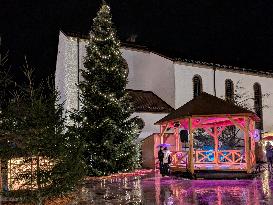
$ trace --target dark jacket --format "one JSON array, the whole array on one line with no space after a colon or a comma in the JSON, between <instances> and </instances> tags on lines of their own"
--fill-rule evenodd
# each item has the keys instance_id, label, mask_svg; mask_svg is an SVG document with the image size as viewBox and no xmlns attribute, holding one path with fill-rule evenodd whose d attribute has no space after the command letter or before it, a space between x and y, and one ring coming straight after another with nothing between
<instances>
[{"instance_id":1,"label":"dark jacket","mask_svg":"<svg viewBox=\"0 0 273 205\"><path fill-rule=\"evenodd\" d=\"M164 154L162 150L160 149L158 152L158 158L160 162L163 162Z\"/></svg>"}]
</instances>

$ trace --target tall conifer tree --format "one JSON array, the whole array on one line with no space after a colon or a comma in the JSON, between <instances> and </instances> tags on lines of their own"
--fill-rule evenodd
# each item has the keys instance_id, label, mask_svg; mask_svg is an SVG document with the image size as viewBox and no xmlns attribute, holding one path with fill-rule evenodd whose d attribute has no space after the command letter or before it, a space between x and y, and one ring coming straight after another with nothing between
<instances>
[{"instance_id":1,"label":"tall conifer tree","mask_svg":"<svg viewBox=\"0 0 273 205\"><path fill-rule=\"evenodd\" d=\"M25 73L27 83L21 86L17 87L16 92L14 90L14 96L0 114L0 139L6 139L7 143L1 143L0 158L5 161L12 160L13 165L7 170L11 173L8 185L5 183L4 191L7 196L18 197L18 200L27 201L37 204L43 204L48 199L55 197L62 196L74 190L85 175L85 167L82 158L82 152L83 148L82 144L73 130L66 132L65 123L65 117L63 117L63 108L62 104L57 103L59 97L50 81L46 84L42 84L36 88L33 85L32 70L27 67Z\"/></svg>"},{"instance_id":2,"label":"tall conifer tree","mask_svg":"<svg viewBox=\"0 0 273 205\"><path fill-rule=\"evenodd\" d=\"M81 119L80 131L86 143L86 152L85 154L89 171L89 175L106 175L122 171L129 171L135 168L139 165L139 148L136 140L139 131L137 123L138 118L130 118L133 112L128 95L125 89L127 81L127 73L120 50L120 43L117 37L111 19L110 7L104 2L93 21L92 31L90 33L90 42L86 48L87 52L84 65L86 69L81 72L84 79L80 84L82 105L80 113Z\"/></svg>"}]
</instances>

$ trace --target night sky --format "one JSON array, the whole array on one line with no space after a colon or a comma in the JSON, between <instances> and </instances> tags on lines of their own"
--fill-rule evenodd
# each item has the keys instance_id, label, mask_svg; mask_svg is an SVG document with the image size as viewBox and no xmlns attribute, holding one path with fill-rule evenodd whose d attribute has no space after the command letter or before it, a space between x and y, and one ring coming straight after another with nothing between
<instances>
[{"instance_id":1,"label":"night sky","mask_svg":"<svg viewBox=\"0 0 273 205\"><path fill-rule=\"evenodd\" d=\"M233 1L205 0L164 0L108 0L112 10L113 20L121 41L125 42L127 38L133 34L137 34L136 43L140 45L144 45L151 49L171 57L177 57L242 67L259 70L273 70L273 0L244 1L238 0ZM91 28L92 21L102 1L94 0L0 0L0 33L2 33L2 51L9 50L9 62L12 66L13 72L18 73L19 67L23 62L23 56L26 55L30 64L36 69L36 78L40 79L50 74L54 74L56 61L59 30L82 33L86 34Z\"/></svg>"}]
</instances>

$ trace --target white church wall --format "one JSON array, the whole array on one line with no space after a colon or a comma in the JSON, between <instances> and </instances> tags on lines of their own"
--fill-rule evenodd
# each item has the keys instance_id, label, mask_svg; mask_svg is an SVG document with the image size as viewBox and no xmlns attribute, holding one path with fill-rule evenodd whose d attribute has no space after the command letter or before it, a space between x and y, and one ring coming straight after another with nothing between
<instances>
[{"instance_id":1,"label":"white church wall","mask_svg":"<svg viewBox=\"0 0 273 205\"><path fill-rule=\"evenodd\" d=\"M152 91L174 108L174 101L175 97L174 90L174 81L173 62L156 54L150 52L140 51L128 48L121 48L122 55L128 64L129 71L127 88L130 89L137 90ZM79 69L85 69L83 64L86 53L86 46L88 42L87 40L79 39ZM62 34L65 42L69 43L70 38L65 36ZM80 81L84 80L80 74ZM76 41L76 37L72 39ZM73 46L77 47L77 43ZM78 65L74 65L76 69Z\"/></svg>"},{"instance_id":2,"label":"white church wall","mask_svg":"<svg viewBox=\"0 0 273 205\"><path fill-rule=\"evenodd\" d=\"M199 75L202 79L203 91L204 91L210 94L214 94L213 85L213 70L196 66L184 64L184 63L177 62L174 67L175 71L175 109L176 109L193 99L193 78L195 75Z\"/></svg>"},{"instance_id":3,"label":"white church wall","mask_svg":"<svg viewBox=\"0 0 273 205\"><path fill-rule=\"evenodd\" d=\"M263 99L263 103L264 105L268 106L263 109L263 113L264 131L267 132L271 132L273 129L273 78L267 78L266 80L264 77L261 84L262 92L264 95L265 93L270 94L269 97Z\"/></svg>"},{"instance_id":4,"label":"white church wall","mask_svg":"<svg viewBox=\"0 0 273 205\"><path fill-rule=\"evenodd\" d=\"M138 51L134 49L128 48L122 48L122 54L128 65L129 69L128 81L127 88L137 90L152 91L161 98L165 101L171 106L174 107L174 98L175 100L174 91L174 79L173 62L165 58L151 52L143 51Z\"/></svg>"},{"instance_id":5,"label":"white church wall","mask_svg":"<svg viewBox=\"0 0 273 205\"><path fill-rule=\"evenodd\" d=\"M261 86L262 94L272 94L267 97L263 98L263 105L267 105L263 109L263 117L264 131L269 131L273 130L273 78L268 77L264 76L260 76L253 74L249 74L237 72L232 72L217 70L216 73L217 96L218 97L226 98L225 97L225 81L226 79L230 79L232 80L234 84L234 88L236 87L236 83L240 80L240 84L238 84L244 88L241 92L247 92L249 96L249 97L254 98L254 92L253 85L258 82ZM253 100L249 100L249 104L251 108L254 108L254 104Z\"/></svg>"},{"instance_id":6,"label":"white church wall","mask_svg":"<svg viewBox=\"0 0 273 205\"><path fill-rule=\"evenodd\" d=\"M64 34L60 33L59 38L58 50L57 57L56 67L55 76L55 86L57 90L58 90L60 95L60 99L61 103L64 101L65 97L65 90L64 92L65 83L64 78L65 80L64 74L65 76L64 69L64 64L65 46L65 41Z\"/></svg>"},{"instance_id":7,"label":"white church wall","mask_svg":"<svg viewBox=\"0 0 273 205\"><path fill-rule=\"evenodd\" d=\"M268 96L270 97L263 98L263 105L266 105L263 109L263 117L264 131L269 131L273 130L273 78L255 74L237 71L233 71L219 70L217 69L215 74L216 92L216 96L225 99L225 80L229 79L233 81L235 89L237 81L240 81L240 85L244 88L240 92L247 92L252 99L254 96L254 91L253 86L256 82L260 84L262 90L262 94L272 94ZM186 65L188 64L177 62L174 67L175 71L175 109L181 106L193 98L193 78L195 74L199 75L202 79L203 91L208 93L214 95L214 78L213 69L209 67L200 65L199 66L195 66L191 64ZM250 107L253 108L253 100L250 100L249 103Z\"/></svg>"},{"instance_id":8,"label":"white church wall","mask_svg":"<svg viewBox=\"0 0 273 205\"><path fill-rule=\"evenodd\" d=\"M79 55L80 59L78 60L80 60L79 65L80 70L85 70L84 64L86 53L86 45L88 44L88 40L84 40L82 38L79 42ZM83 79L82 74L81 76L81 71L80 74L79 80L82 81Z\"/></svg>"},{"instance_id":9,"label":"white church wall","mask_svg":"<svg viewBox=\"0 0 273 205\"><path fill-rule=\"evenodd\" d=\"M152 91L174 108L174 101L175 97L174 88L174 79L173 62L156 54L149 52L144 51L140 52L133 49L123 48L121 50L123 58L126 60L129 69L127 89L140 90L148 91ZM86 53L86 48L85 48L89 41L80 39L79 44L79 50L80 64L79 62L80 69L85 69L83 64ZM80 74L80 81L84 80Z\"/></svg>"},{"instance_id":10,"label":"white church wall","mask_svg":"<svg viewBox=\"0 0 273 205\"><path fill-rule=\"evenodd\" d=\"M174 62L166 58L151 52L143 51L130 48L121 48L122 55L128 63L129 71L127 89L152 91L170 105L176 109L192 99L193 97L193 84L192 79L197 73L202 79L203 91L214 95L213 80L213 69L207 66L190 64L179 62ZM65 109L77 108L78 104L77 98L78 96L77 84L78 78L78 49L79 51L79 68L84 69L83 63L86 52L85 48L87 41L79 38L79 48L77 44L77 38L67 37L60 31L55 81L61 95L61 100L65 102ZM267 99L263 99L263 104L269 106L263 110L264 131L273 131L273 78L266 77L239 71L216 70L216 89L217 97L225 97L225 79L231 79L235 83L240 80L242 86L250 93L253 98L254 95L253 86L255 82L261 83L262 93L266 93L271 94ZM141 136L146 137L155 130L160 128L152 124L165 115L163 114L144 113L139 116L143 118L148 127L145 127ZM79 80L83 80L81 76Z\"/></svg>"},{"instance_id":11,"label":"white church wall","mask_svg":"<svg viewBox=\"0 0 273 205\"><path fill-rule=\"evenodd\" d=\"M150 64L150 56L149 52L139 52L133 49L128 48L130 49L121 49L122 55L123 57L126 61L129 69L127 89L142 90L150 90L152 83L149 78Z\"/></svg>"},{"instance_id":12,"label":"white church wall","mask_svg":"<svg viewBox=\"0 0 273 205\"><path fill-rule=\"evenodd\" d=\"M152 83L152 91L172 107L175 107L175 84L174 69L174 65L173 61L170 60L151 52L150 57L152 64L151 62L150 80Z\"/></svg>"},{"instance_id":13,"label":"white church wall","mask_svg":"<svg viewBox=\"0 0 273 205\"><path fill-rule=\"evenodd\" d=\"M67 110L78 109L78 90L77 86L78 78L79 73L79 80L82 81L83 79L78 69L85 69L83 64L86 53L85 47L88 42L87 40L79 39L73 37L69 37L60 32L59 38L58 53L57 57L55 79L55 83L61 95L61 102L65 102L64 105L64 109ZM140 90L144 90L153 91L153 82L147 74L145 70L151 71L150 60L150 53L143 53L125 49L122 49L123 56L126 60L128 64L129 68L129 82L127 88L131 89ZM145 122L145 126L139 137L141 139L146 137L150 135L155 132L159 132L159 126L155 126L154 123L165 116L167 114L141 113L134 113L133 116L138 116L142 118Z\"/></svg>"},{"instance_id":14,"label":"white church wall","mask_svg":"<svg viewBox=\"0 0 273 205\"><path fill-rule=\"evenodd\" d=\"M61 97L60 101L65 103L64 104L64 108L65 110L69 110L77 108L78 103L77 102L77 98L78 92L76 84L77 82L78 77L77 66L77 42L74 38L67 37L62 33L60 32L59 38L59 42L57 60L55 78L55 83L60 93Z\"/></svg>"},{"instance_id":15,"label":"white church wall","mask_svg":"<svg viewBox=\"0 0 273 205\"><path fill-rule=\"evenodd\" d=\"M167 115L167 113L151 113L137 112L132 115L132 117L138 116L139 117L145 122L145 125L143 129L142 130L141 134L139 136L139 140L141 140L153 134L154 133L160 133L160 126L156 125L153 124Z\"/></svg>"}]
</instances>

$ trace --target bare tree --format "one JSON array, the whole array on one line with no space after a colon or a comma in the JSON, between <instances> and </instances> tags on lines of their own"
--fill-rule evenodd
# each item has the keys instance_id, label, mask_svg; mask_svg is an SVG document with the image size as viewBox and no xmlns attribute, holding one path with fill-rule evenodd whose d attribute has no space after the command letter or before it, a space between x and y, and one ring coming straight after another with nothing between
<instances>
[{"instance_id":1,"label":"bare tree","mask_svg":"<svg viewBox=\"0 0 273 205\"><path fill-rule=\"evenodd\" d=\"M265 103L261 104L255 106L255 97L250 91L245 89L246 88L242 86L242 82L241 80L237 81L234 90L234 94L232 99L228 100L232 102L231 103L257 113L262 113L263 108L268 108L268 105L264 104ZM241 146L242 137L243 136L239 134L241 130L234 126L228 126L222 133L222 134L219 138L219 140L224 144L222 145L230 149L236 148L240 146ZM261 97L262 101L270 96L270 93L263 93L265 94L261 94Z\"/></svg>"}]
</instances>

